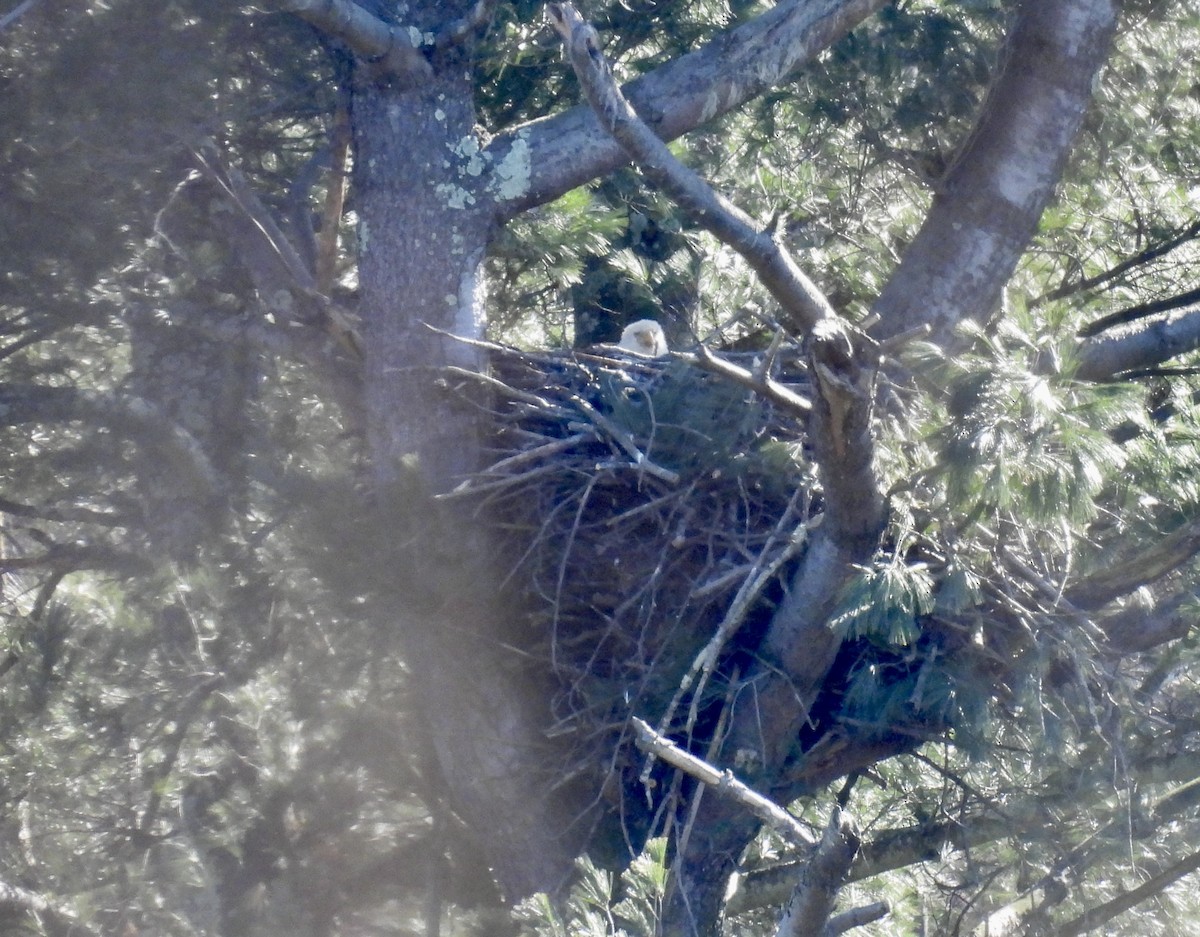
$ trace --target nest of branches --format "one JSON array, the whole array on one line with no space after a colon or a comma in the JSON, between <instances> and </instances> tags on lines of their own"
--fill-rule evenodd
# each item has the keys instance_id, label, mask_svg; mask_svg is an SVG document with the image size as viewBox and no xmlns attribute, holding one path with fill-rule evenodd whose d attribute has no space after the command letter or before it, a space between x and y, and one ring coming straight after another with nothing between
<instances>
[{"instance_id":1,"label":"nest of branches","mask_svg":"<svg viewBox=\"0 0 1200 937\"><path fill-rule=\"evenodd\" d=\"M707 353L644 358L602 348L591 352L531 353L490 345L492 373L487 382L495 430L493 463L449 497L475 501L507 533L509 584L526 584L529 619L521 648L543 659L558 682L557 728L585 739L623 728L631 711L658 721L677 712L690 726L725 695L730 678L752 651L782 588L790 562L801 546L795 534L814 510L815 474L805 446L806 376L798 345L716 358Z\"/></svg>"}]
</instances>

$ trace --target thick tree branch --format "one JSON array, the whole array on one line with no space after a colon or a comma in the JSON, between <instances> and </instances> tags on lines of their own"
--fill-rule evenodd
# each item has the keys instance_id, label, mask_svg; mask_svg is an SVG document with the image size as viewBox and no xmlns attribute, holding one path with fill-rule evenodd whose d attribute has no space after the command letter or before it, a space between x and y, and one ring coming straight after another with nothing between
<instances>
[{"instance_id":1,"label":"thick tree branch","mask_svg":"<svg viewBox=\"0 0 1200 937\"><path fill-rule=\"evenodd\" d=\"M886 521L887 508L876 471L874 441L871 426L875 371L863 365L847 330L836 320L827 320L814 329L809 339L809 370L813 376L814 398L809 433L825 506L824 517L784 599L771 622L762 650L788 675L789 692L809 706L841 642L826 622L843 584L874 552Z\"/></svg>"},{"instance_id":2,"label":"thick tree branch","mask_svg":"<svg viewBox=\"0 0 1200 937\"><path fill-rule=\"evenodd\" d=\"M677 160L662 141L640 118L622 94L603 55L596 32L569 3L547 5L547 14L563 39L568 58L596 115L650 182L673 199L695 221L743 256L762 282L783 307L785 321L796 332L806 332L818 322L835 316L834 310L815 284L804 274L768 230L761 229L737 207L714 191L700 176Z\"/></svg>"},{"instance_id":3,"label":"thick tree branch","mask_svg":"<svg viewBox=\"0 0 1200 937\"><path fill-rule=\"evenodd\" d=\"M721 750L720 763L737 765L756 788L785 803L853 769L916 744L912 739L867 742L827 731L804 750L800 739L813 722L814 706L843 639L828 623L844 585L875 552L886 521L886 504L876 472L872 428L876 350L867 353L857 346L849 329L836 316L819 320L808 335L808 365L814 391L808 433L820 478L825 510L761 644L759 664L752 669L734 705L729 736ZM715 920L720 897L716 892L754 831L753 822L734 814L717 798L704 799L681 856L678 875L664 915L665 927L684 929Z\"/></svg>"},{"instance_id":4,"label":"thick tree branch","mask_svg":"<svg viewBox=\"0 0 1200 937\"><path fill-rule=\"evenodd\" d=\"M835 937L849 930L869 924L881 919L890 913L890 906L885 902L874 902L838 914L830 918L823 932L823 937Z\"/></svg>"},{"instance_id":5,"label":"thick tree branch","mask_svg":"<svg viewBox=\"0 0 1200 937\"><path fill-rule=\"evenodd\" d=\"M1196 596L1189 592L1181 592L1154 608L1146 608L1134 603L1128 608L1116 614L1099 620L1098 625L1107 637L1109 649L1120 655L1144 652L1187 635L1195 622L1195 614L1192 602Z\"/></svg>"},{"instance_id":6,"label":"thick tree branch","mask_svg":"<svg viewBox=\"0 0 1200 937\"><path fill-rule=\"evenodd\" d=\"M843 814L840 808L835 807L818 848L803 868L776 932L776 937L803 937L824 933L838 895L859 846L859 837L852 823Z\"/></svg>"},{"instance_id":7,"label":"thick tree branch","mask_svg":"<svg viewBox=\"0 0 1200 937\"><path fill-rule=\"evenodd\" d=\"M1151 367L1200 348L1200 305L1157 318L1146 319L1136 323L1081 342L1078 351L1078 366L1075 376L1082 380L1097 381L1113 380L1123 372Z\"/></svg>"},{"instance_id":8,"label":"thick tree branch","mask_svg":"<svg viewBox=\"0 0 1200 937\"><path fill-rule=\"evenodd\" d=\"M1200 520L1194 520L1173 532L1158 543L1132 557L1123 559L1082 579L1066 591L1065 599L1082 609L1097 609L1117 598L1158 580L1171 573L1200 553Z\"/></svg>"},{"instance_id":9,"label":"thick tree branch","mask_svg":"<svg viewBox=\"0 0 1200 937\"><path fill-rule=\"evenodd\" d=\"M282 10L296 14L324 32L343 41L358 55L372 64L379 70L407 83L414 84L432 75L432 68L419 50L425 39L415 27L390 24L374 16L353 0L276 0Z\"/></svg>"},{"instance_id":10,"label":"thick tree branch","mask_svg":"<svg viewBox=\"0 0 1200 937\"><path fill-rule=\"evenodd\" d=\"M887 337L929 322L932 342L944 344L952 340L956 324L964 320L985 321L997 307L1002 292L1054 192L1092 93L1093 80L1108 57L1117 12L1114 0L1025 0L1006 48L1004 68L991 89L979 121L946 177L922 228L874 306L878 336Z\"/></svg>"},{"instance_id":11,"label":"thick tree branch","mask_svg":"<svg viewBox=\"0 0 1200 937\"><path fill-rule=\"evenodd\" d=\"M1055 937L1074 937L1092 931L1128 910L1160 893L1180 879L1200 869L1200 851L1193 853L1154 876L1136 888L1121 892L1118 896L1068 922L1055 931Z\"/></svg>"},{"instance_id":12,"label":"thick tree branch","mask_svg":"<svg viewBox=\"0 0 1200 937\"><path fill-rule=\"evenodd\" d=\"M784 0L753 20L721 35L703 48L678 58L623 87L623 92L639 115L661 139L668 141L740 106L783 81L881 7L889 0ZM536 205L543 204L629 161L623 149L602 127L590 107L584 106L498 134L485 150L493 166L520 172L506 177L517 184L497 193L497 221L506 221Z\"/></svg>"}]
</instances>

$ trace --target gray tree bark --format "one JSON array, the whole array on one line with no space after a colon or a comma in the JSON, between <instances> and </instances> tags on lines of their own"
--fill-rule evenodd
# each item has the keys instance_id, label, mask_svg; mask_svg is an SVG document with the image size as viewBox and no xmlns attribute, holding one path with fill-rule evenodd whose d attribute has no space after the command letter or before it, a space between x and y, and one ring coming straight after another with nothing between
<instances>
[{"instance_id":1,"label":"gray tree bark","mask_svg":"<svg viewBox=\"0 0 1200 937\"><path fill-rule=\"evenodd\" d=\"M478 412L441 386L444 366L483 370L480 350L447 336L481 337L484 322L479 270L490 228L489 205L481 186L468 48L456 46L430 55L431 74L415 83L391 79L370 62L358 61L351 96L356 191L360 216L358 240L367 437L381 520L412 535L387 558L405 583L392 597L390 626L402 628L406 659L435 751L447 802L470 827L504 894L510 898L560 886L579 848L574 817L551 792L544 727L543 694L503 641L513 611L500 592L495 547L477 519L459 515L434 499L481 465ZM427 2L408 5L409 22L427 31L470 5Z\"/></svg>"},{"instance_id":2,"label":"gray tree bark","mask_svg":"<svg viewBox=\"0 0 1200 937\"><path fill-rule=\"evenodd\" d=\"M956 324L965 320L984 322L998 307L1003 290L1052 196L1091 98L1093 83L1107 58L1116 24L1117 4L1112 0L1025 0L1004 51L1002 69L987 98L979 121L938 186L935 199L922 227L873 307L880 320L874 332L878 338L894 336L928 324L934 343L952 343Z\"/></svg>"}]
</instances>

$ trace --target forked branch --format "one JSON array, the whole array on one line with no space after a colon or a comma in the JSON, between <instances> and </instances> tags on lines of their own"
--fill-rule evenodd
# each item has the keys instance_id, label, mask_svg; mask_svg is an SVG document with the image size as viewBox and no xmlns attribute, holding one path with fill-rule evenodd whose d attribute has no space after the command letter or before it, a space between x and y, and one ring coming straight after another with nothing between
<instances>
[{"instance_id":1,"label":"forked branch","mask_svg":"<svg viewBox=\"0 0 1200 937\"><path fill-rule=\"evenodd\" d=\"M806 332L819 322L837 316L826 298L768 231L759 227L743 212L716 192L698 175L673 156L664 142L642 121L622 93L601 50L597 34L570 3L548 3L547 16L562 37L567 56L601 125L614 137L648 179L671 198L695 221L742 255L783 308L788 326L799 332Z\"/></svg>"}]
</instances>

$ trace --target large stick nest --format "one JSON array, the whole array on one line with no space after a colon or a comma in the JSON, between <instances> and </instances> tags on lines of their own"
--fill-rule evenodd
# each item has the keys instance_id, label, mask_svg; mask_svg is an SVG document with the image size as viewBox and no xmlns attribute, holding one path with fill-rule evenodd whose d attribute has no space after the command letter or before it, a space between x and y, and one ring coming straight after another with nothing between
<instances>
[{"instance_id":1,"label":"large stick nest","mask_svg":"<svg viewBox=\"0 0 1200 937\"><path fill-rule=\"evenodd\" d=\"M492 345L490 387L495 430L493 463L449 497L477 501L508 532L512 555L506 558L510 584L527 584L526 607L531 609L524 649L545 658L562 688L556 705L560 731L582 732L581 739L623 724L631 710L656 720L681 701L681 680L712 698L722 698L729 673L747 659L777 597L797 544L792 536L813 510L815 473L805 454L805 419L799 408L783 406L711 369L694 356L638 357L603 348L593 352L528 353ZM788 346L769 358L773 380L802 396L807 381L797 346ZM694 682L689 676L701 650L718 651L722 651ZM763 374L761 355L737 355L748 374ZM694 717L704 704L698 698L680 709Z\"/></svg>"}]
</instances>

